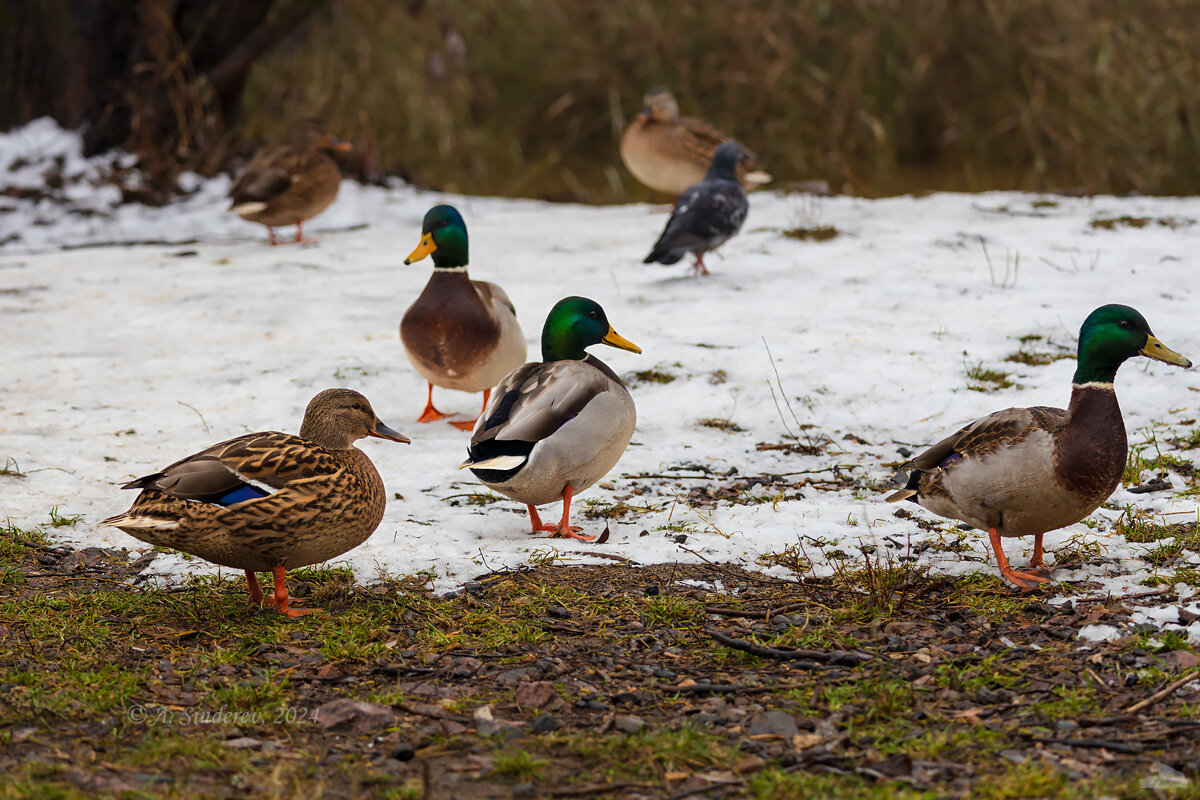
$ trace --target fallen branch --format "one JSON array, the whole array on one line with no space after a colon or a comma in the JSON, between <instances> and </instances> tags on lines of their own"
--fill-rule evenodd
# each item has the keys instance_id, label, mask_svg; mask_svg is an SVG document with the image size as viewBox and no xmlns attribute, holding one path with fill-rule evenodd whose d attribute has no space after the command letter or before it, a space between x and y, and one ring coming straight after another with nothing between
<instances>
[{"instance_id":1,"label":"fallen branch","mask_svg":"<svg viewBox=\"0 0 1200 800\"><path fill-rule=\"evenodd\" d=\"M713 629L706 629L707 633L718 642L732 649L776 660L801 661L813 665L809 668L829 669L833 665L857 665L867 661L874 660L872 656L862 653L847 651L830 651L798 649L786 650L768 647L744 640L734 638Z\"/></svg>"},{"instance_id":2,"label":"fallen branch","mask_svg":"<svg viewBox=\"0 0 1200 800\"><path fill-rule=\"evenodd\" d=\"M1132 705L1125 709L1125 713L1136 713L1168 697L1188 682L1196 680L1200 677L1197 673L1192 672L1173 682L1154 694Z\"/></svg>"},{"instance_id":3,"label":"fallen branch","mask_svg":"<svg viewBox=\"0 0 1200 800\"><path fill-rule=\"evenodd\" d=\"M775 608L770 608L761 611L757 611L724 607L712 607L706 608L705 613L737 618L766 619L772 616L789 612L801 608L805 605L805 601L798 601Z\"/></svg>"},{"instance_id":4,"label":"fallen branch","mask_svg":"<svg viewBox=\"0 0 1200 800\"><path fill-rule=\"evenodd\" d=\"M617 783L593 784L585 786L558 790L550 792L550 796L557 797L592 796L610 794L630 788L642 788L647 789L656 788L657 784L642 782L619 782Z\"/></svg>"},{"instance_id":5,"label":"fallen branch","mask_svg":"<svg viewBox=\"0 0 1200 800\"><path fill-rule=\"evenodd\" d=\"M1030 741L1037 743L1065 745L1075 747L1105 749L1117 752L1136 754L1142 752L1143 748L1139 745L1125 743L1099 739L1058 739L1046 737L1030 737Z\"/></svg>"}]
</instances>

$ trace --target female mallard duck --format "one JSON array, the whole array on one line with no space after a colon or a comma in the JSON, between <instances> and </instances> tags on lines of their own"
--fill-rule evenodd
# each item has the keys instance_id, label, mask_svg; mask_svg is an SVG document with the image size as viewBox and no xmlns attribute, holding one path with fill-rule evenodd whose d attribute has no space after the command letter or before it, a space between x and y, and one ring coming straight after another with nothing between
<instances>
[{"instance_id":1,"label":"female mallard duck","mask_svg":"<svg viewBox=\"0 0 1200 800\"><path fill-rule=\"evenodd\" d=\"M650 188L677 197L690 187L703 179L712 161L714 150L730 138L702 120L679 116L678 104L670 91L663 87L654 87L644 97L644 107L626 129L620 143L621 156L629 172L639 181ZM747 152L745 162L738 167L738 180L745 184L763 184L771 181L771 176L754 168L755 157Z\"/></svg>"},{"instance_id":2,"label":"female mallard duck","mask_svg":"<svg viewBox=\"0 0 1200 800\"><path fill-rule=\"evenodd\" d=\"M256 153L231 188L232 210L246 220L268 226L270 245L276 245L273 227L296 224L296 243L306 242L302 235L302 223L320 213L335 200L341 183L341 171L327 150L350 150L350 145L334 138L318 119L305 119L297 122L291 129L288 145L263 148Z\"/></svg>"},{"instance_id":3,"label":"female mallard duck","mask_svg":"<svg viewBox=\"0 0 1200 800\"><path fill-rule=\"evenodd\" d=\"M461 391L484 393L481 409L486 407L493 387L508 373L524 362L526 355L525 337L517 321L514 306L502 288L493 283L471 280L467 274L468 238L465 223L457 210L450 205L437 205L424 216L421 243L404 261L406 266L432 254L434 270L422 293L405 313L400 324L400 337L407 356L416 370L428 383L427 405L417 422L430 422L447 416L435 408L432 402L433 385ZM472 430L475 419L449 423L463 430Z\"/></svg>"},{"instance_id":4,"label":"female mallard duck","mask_svg":"<svg viewBox=\"0 0 1200 800\"><path fill-rule=\"evenodd\" d=\"M1187 368L1192 362L1159 342L1140 313L1123 305L1104 305L1091 313L1080 328L1078 358L1069 406L1066 410L1051 407L1009 408L979 419L936 444L909 463L913 470L905 488L886 498L890 503L908 498L940 516L961 520L988 532L1002 576L1023 589L1048 579L1038 574L1011 570L1002 548L1001 537L1035 536L1031 569L1042 569L1043 534L1082 520L1111 495L1120 482L1127 459L1126 433L1112 383L1119 367L1126 359L1138 355Z\"/></svg>"},{"instance_id":5,"label":"female mallard duck","mask_svg":"<svg viewBox=\"0 0 1200 800\"><path fill-rule=\"evenodd\" d=\"M704 179L687 189L680 197L663 232L643 263L674 264L689 252L695 255L694 271L696 275L709 274L702 260L704 254L722 245L741 229L748 211L748 200L736 178L735 169L745 153L739 144L731 141L720 145L713 154L712 163Z\"/></svg>"},{"instance_id":6,"label":"female mallard duck","mask_svg":"<svg viewBox=\"0 0 1200 800\"><path fill-rule=\"evenodd\" d=\"M542 333L542 361L525 364L504 378L471 437L467 459L458 468L468 467L486 486L527 505L533 532L548 531L553 536L594 541L569 524L571 498L600 480L616 463L631 440L636 421L635 405L625 385L607 365L585 351L585 347L600 343L640 354L642 349L615 333L598 302L582 297L568 297L558 302L548 315ZM556 525L542 523L535 506L562 499L562 520Z\"/></svg>"},{"instance_id":7,"label":"female mallard duck","mask_svg":"<svg viewBox=\"0 0 1200 800\"><path fill-rule=\"evenodd\" d=\"M122 488L143 490L127 512L102 521L143 541L190 553L215 563L245 571L251 599L293 617L313 611L289 609L284 570L325 561L358 546L369 537L381 521L385 507L384 484L368 456L352 444L368 435L405 443L410 440L381 422L364 396L353 390L336 388L323 391L310 400L298 436L277 432L252 433L222 442L156 472L125 484ZM256 571L273 572L274 594L265 598L255 576Z\"/></svg>"}]
</instances>

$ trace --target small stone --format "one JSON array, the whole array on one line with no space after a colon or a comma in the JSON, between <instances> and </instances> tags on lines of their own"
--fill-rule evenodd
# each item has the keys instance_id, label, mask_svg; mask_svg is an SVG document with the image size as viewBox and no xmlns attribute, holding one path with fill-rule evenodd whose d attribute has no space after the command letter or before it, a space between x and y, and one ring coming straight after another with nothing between
<instances>
[{"instance_id":1,"label":"small stone","mask_svg":"<svg viewBox=\"0 0 1200 800\"><path fill-rule=\"evenodd\" d=\"M562 705L562 701L551 682L547 681L521 682L516 687L514 698L517 705L528 708L537 708Z\"/></svg>"},{"instance_id":2,"label":"small stone","mask_svg":"<svg viewBox=\"0 0 1200 800\"><path fill-rule=\"evenodd\" d=\"M798 735L799 730L792 715L782 711L768 711L755 716L751 721L747 731L750 736L770 735L789 740Z\"/></svg>"},{"instance_id":3,"label":"small stone","mask_svg":"<svg viewBox=\"0 0 1200 800\"><path fill-rule=\"evenodd\" d=\"M557 619L569 619L571 615L570 611L561 606L552 606L547 609L548 615Z\"/></svg>"},{"instance_id":4,"label":"small stone","mask_svg":"<svg viewBox=\"0 0 1200 800\"><path fill-rule=\"evenodd\" d=\"M248 737L240 737L227 740L223 742L224 746L231 749L253 749L255 750L263 748L263 742L257 739Z\"/></svg>"},{"instance_id":5,"label":"small stone","mask_svg":"<svg viewBox=\"0 0 1200 800\"><path fill-rule=\"evenodd\" d=\"M680 534L674 535L673 541L680 544L686 543L688 538L687 534Z\"/></svg>"},{"instance_id":6,"label":"small stone","mask_svg":"<svg viewBox=\"0 0 1200 800\"><path fill-rule=\"evenodd\" d=\"M412 745L406 742L401 742L390 752L390 757L398 761L404 762L412 760L415 755L415 751Z\"/></svg>"},{"instance_id":7,"label":"small stone","mask_svg":"<svg viewBox=\"0 0 1200 800\"><path fill-rule=\"evenodd\" d=\"M640 717L632 715L620 715L615 717L613 724L614 728L623 733L635 733L639 731L644 727L645 723Z\"/></svg>"},{"instance_id":8,"label":"small stone","mask_svg":"<svg viewBox=\"0 0 1200 800\"><path fill-rule=\"evenodd\" d=\"M656 585L650 585L644 588L644 592L645 596L651 597L656 596L660 593L660 588Z\"/></svg>"},{"instance_id":9,"label":"small stone","mask_svg":"<svg viewBox=\"0 0 1200 800\"><path fill-rule=\"evenodd\" d=\"M531 731L535 734L543 734L551 732L557 729L560 725L559 721L553 714L546 712L538 716L534 721L531 727Z\"/></svg>"},{"instance_id":10,"label":"small stone","mask_svg":"<svg viewBox=\"0 0 1200 800\"><path fill-rule=\"evenodd\" d=\"M360 735L384 728L392 724L395 715L390 707L381 704L358 701L347 698L341 698L324 704L316 709L313 717L324 730L342 730Z\"/></svg>"}]
</instances>

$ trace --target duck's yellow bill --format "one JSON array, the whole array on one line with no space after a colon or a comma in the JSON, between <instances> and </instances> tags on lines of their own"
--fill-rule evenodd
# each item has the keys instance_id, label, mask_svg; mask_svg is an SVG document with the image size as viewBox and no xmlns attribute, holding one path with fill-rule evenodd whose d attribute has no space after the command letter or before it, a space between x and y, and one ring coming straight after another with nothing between
<instances>
[{"instance_id":1,"label":"duck's yellow bill","mask_svg":"<svg viewBox=\"0 0 1200 800\"><path fill-rule=\"evenodd\" d=\"M1167 347L1153 335L1148 335L1146 344L1139 352L1143 355L1158 361L1187 368L1191 367L1192 363L1189 359Z\"/></svg>"},{"instance_id":2,"label":"duck's yellow bill","mask_svg":"<svg viewBox=\"0 0 1200 800\"><path fill-rule=\"evenodd\" d=\"M426 233L422 238L420 243L404 261L404 265L409 265L424 258L437 250L437 246L433 238L432 233Z\"/></svg>"},{"instance_id":3,"label":"duck's yellow bill","mask_svg":"<svg viewBox=\"0 0 1200 800\"><path fill-rule=\"evenodd\" d=\"M642 353L642 349L635 344L617 334L614 329L610 326L606 335L602 338L601 342L608 345L624 350L640 354Z\"/></svg>"}]
</instances>

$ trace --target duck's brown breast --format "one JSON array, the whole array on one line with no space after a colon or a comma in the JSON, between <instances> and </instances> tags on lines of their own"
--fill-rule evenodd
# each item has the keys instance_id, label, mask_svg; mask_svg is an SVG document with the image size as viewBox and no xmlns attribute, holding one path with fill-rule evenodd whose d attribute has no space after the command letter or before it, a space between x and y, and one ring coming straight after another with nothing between
<instances>
[{"instance_id":1,"label":"duck's brown breast","mask_svg":"<svg viewBox=\"0 0 1200 800\"><path fill-rule=\"evenodd\" d=\"M472 374L488 361L500 340L500 325L492 316L465 272L444 272L435 270L422 293L405 314L400 325L400 336L409 357L422 374L458 378Z\"/></svg>"}]
</instances>

